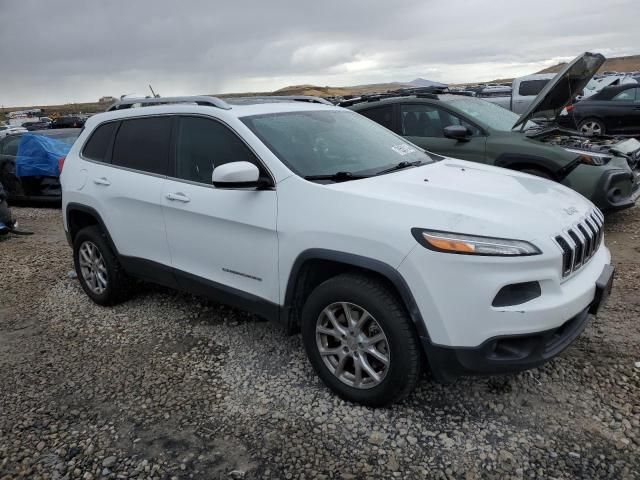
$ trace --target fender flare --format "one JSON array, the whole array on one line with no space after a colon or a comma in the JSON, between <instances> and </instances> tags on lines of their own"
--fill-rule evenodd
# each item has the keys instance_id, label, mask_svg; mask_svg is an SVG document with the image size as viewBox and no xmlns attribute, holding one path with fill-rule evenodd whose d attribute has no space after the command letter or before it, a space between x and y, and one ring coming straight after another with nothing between
<instances>
[{"instance_id":1,"label":"fender flare","mask_svg":"<svg viewBox=\"0 0 640 480\"><path fill-rule=\"evenodd\" d=\"M71 234L69 223L70 214L74 211L77 211L88 214L95 218L99 226L105 235L110 246L115 254L120 255L101 216L94 208L84 205L76 203L69 203L66 207L65 212L67 227L69 229L66 233L70 245L73 246L73 241Z\"/></svg>"},{"instance_id":2,"label":"fender flare","mask_svg":"<svg viewBox=\"0 0 640 480\"><path fill-rule=\"evenodd\" d=\"M557 179L558 172L562 171L563 167L558 167L557 163L547 158L536 155L531 155L519 153L503 153L496 158L494 162L495 166L517 170L519 166L538 166L551 173Z\"/></svg>"},{"instance_id":3,"label":"fender flare","mask_svg":"<svg viewBox=\"0 0 640 480\"><path fill-rule=\"evenodd\" d=\"M305 250L298 255L291 268L286 287L284 304L281 310L281 319L286 325L289 313L293 306L295 290L300 271L305 262L311 260L326 260L371 271L383 276L394 286L406 308L420 338L429 340L427 329L414 297L406 281L397 269L381 261L352 253L316 248Z\"/></svg>"}]
</instances>

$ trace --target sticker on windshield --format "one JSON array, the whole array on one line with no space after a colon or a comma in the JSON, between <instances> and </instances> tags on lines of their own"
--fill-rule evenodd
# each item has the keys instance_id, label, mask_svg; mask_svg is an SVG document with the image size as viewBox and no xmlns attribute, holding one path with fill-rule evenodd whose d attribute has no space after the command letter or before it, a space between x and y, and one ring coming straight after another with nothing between
<instances>
[{"instance_id":1,"label":"sticker on windshield","mask_svg":"<svg viewBox=\"0 0 640 480\"><path fill-rule=\"evenodd\" d=\"M416 152L416 149L412 147L407 144L399 144L391 147L391 149L397 153L402 156Z\"/></svg>"}]
</instances>

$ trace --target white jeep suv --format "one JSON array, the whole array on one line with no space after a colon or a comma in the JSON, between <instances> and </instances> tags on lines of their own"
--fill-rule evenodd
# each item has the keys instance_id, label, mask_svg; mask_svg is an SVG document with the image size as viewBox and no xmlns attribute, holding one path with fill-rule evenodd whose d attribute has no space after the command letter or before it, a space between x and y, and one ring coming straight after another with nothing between
<instances>
[{"instance_id":1,"label":"white jeep suv","mask_svg":"<svg viewBox=\"0 0 640 480\"><path fill-rule=\"evenodd\" d=\"M73 250L75 265L83 290L96 302L104 306L124 300L130 292L132 277L193 292L283 323L289 332L301 331L309 360L323 381L343 398L375 407L404 398L415 387L424 359L438 381L450 381L460 375L500 373L535 367L558 354L578 336L609 293L613 274L609 252L603 243L603 216L588 200L562 185L525 174L429 154L362 115L309 98L240 99L229 103L211 96L125 100L111 107L111 111L91 117L66 158L62 174L64 226Z\"/></svg>"}]
</instances>

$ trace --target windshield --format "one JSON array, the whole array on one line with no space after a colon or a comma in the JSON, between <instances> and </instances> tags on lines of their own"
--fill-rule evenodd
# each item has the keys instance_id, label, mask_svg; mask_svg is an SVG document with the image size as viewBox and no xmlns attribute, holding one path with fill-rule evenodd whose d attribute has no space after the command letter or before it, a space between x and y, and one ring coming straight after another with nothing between
<instances>
[{"instance_id":1,"label":"windshield","mask_svg":"<svg viewBox=\"0 0 640 480\"><path fill-rule=\"evenodd\" d=\"M340 172L349 172L355 175L372 175L403 162L432 162L431 158L419 148L372 121L354 112L331 110L329 111L313 111L291 112L261 115L246 117L241 119L289 169L301 176L331 175Z\"/></svg>"},{"instance_id":2,"label":"windshield","mask_svg":"<svg viewBox=\"0 0 640 480\"><path fill-rule=\"evenodd\" d=\"M507 109L484 100L460 96L447 101L472 118L492 129L503 131L511 131L519 116ZM532 122L527 122L525 129L537 126Z\"/></svg>"}]
</instances>

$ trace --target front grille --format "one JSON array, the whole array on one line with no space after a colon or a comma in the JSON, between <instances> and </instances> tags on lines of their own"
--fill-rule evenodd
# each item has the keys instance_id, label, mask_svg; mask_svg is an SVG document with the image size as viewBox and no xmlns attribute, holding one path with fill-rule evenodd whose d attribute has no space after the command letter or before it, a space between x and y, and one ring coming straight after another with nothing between
<instances>
[{"instance_id":1,"label":"front grille","mask_svg":"<svg viewBox=\"0 0 640 480\"><path fill-rule=\"evenodd\" d=\"M604 217L599 210L595 209L588 214L588 215L561 234L555 237L556 242L563 252L562 257L562 273L563 277L567 277L585 265L595 254L602 243L603 235Z\"/></svg>"}]
</instances>

